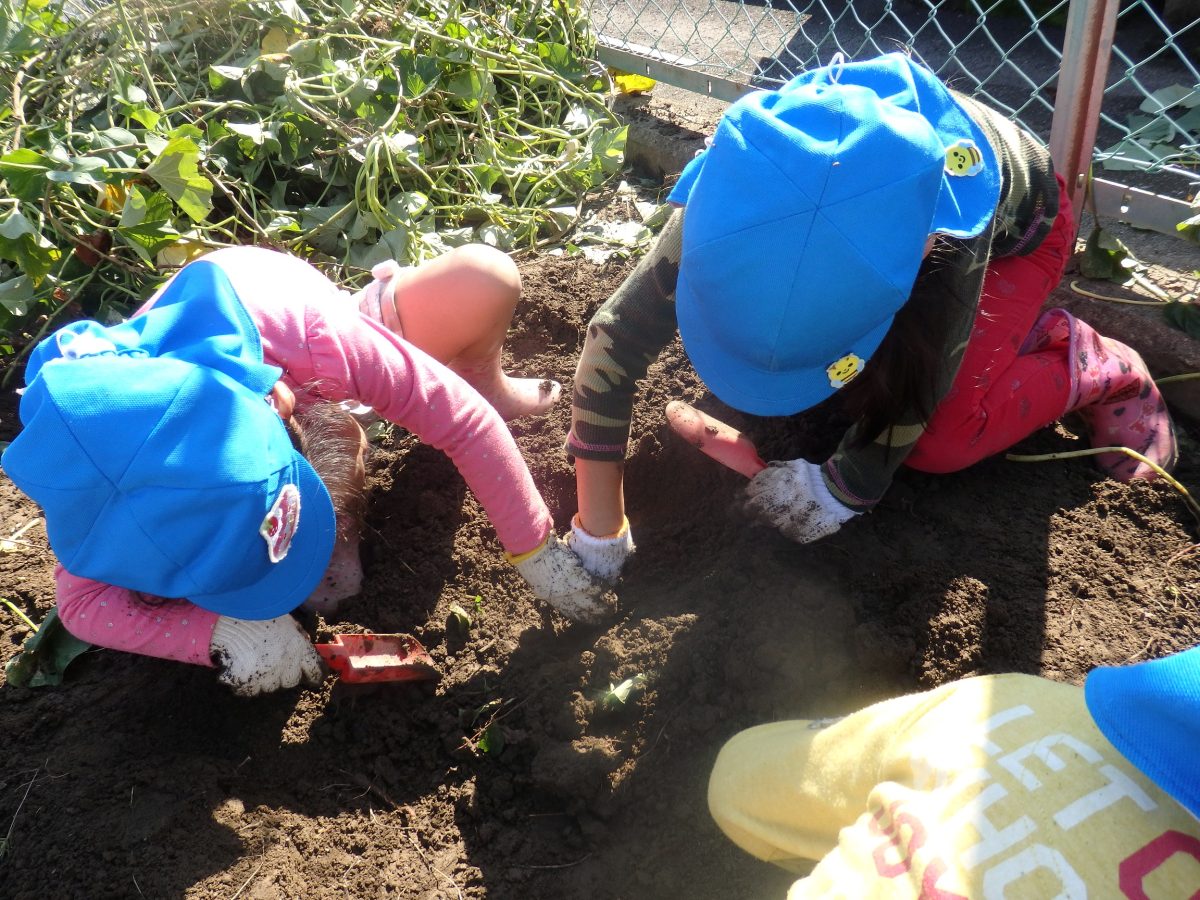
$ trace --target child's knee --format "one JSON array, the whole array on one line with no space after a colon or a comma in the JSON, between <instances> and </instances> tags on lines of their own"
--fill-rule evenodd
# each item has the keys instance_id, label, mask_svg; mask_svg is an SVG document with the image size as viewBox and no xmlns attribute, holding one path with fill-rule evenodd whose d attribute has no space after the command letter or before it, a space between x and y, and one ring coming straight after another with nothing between
<instances>
[{"instance_id":1,"label":"child's knee","mask_svg":"<svg viewBox=\"0 0 1200 900\"><path fill-rule=\"evenodd\" d=\"M494 247L483 244L469 244L453 249L453 258L461 278L469 280L474 291L485 291L489 294L515 303L520 294L522 286L518 267L511 257Z\"/></svg>"}]
</instances>

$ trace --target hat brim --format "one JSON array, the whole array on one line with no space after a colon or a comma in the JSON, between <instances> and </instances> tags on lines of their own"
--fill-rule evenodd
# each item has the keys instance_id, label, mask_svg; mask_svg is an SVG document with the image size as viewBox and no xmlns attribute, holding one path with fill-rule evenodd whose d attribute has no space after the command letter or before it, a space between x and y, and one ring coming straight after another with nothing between
<instances>
[{"instance_id":1,"label":"hat brim","mask_svg":"<svg viewBox=\"0 0 1200 900\"><path fill-rule=\"evenodd\" d=\"M949 96L949 101L964 120L973 136L973 140L983 159L983 169L976 175L965 177L944 173L931 231L959 238L972 238L983 232L994 218L1000 191L999 165L993 149L981 127Z\"/></svg>"},{"instance_id":2,"label":"hat brim","mask_svg":"<svg viewBox=\"0 0 1200 900\"><path fill-rule=\"evenodd\" d=\"M1124 667L1101 667L1090 673L1084 685L1086 705L1097 726L1113 746L1144 774L1200 819L1200 778L1195 771L1195 749L1200 730L1200 646L1163 658Z\"/></svg>"},{"instance_id":3,"label":"hat brim","mask_svg":"<svg viewBox=\"0 0 1200 900\"><path fill-rule=\"evenodd\" d=\"M336 516L328 490L308 461L297 452L293 462L293 470L289 477L300 491L300 520L286 555L271 566L268 575L254 584L225 593L188 596L189 600L198 606L221 615L250 620L271 619L296 609L309 597L320 583L331 559L336 538Z\"/></svg>"},{"instance_id":4,"label":"hat brim","mask_svg":"<svg viewBox=\"0 0 1200 900\"><path fill-rule=\"evenodd\" d=\"M701 151L686 164L677 181L667 198L669 203L685 206L690 199L691 193L704 166L709 151L706 149Z\"/></svg>"},{"instance_id":5,"label":"hat brim","mask_svg":"<svg viewBox=\"0 0 1200 900\"><path fill-rule=\"evenodd\" d=\"M677 283L676 302L678 325L684 349L701 380L725 404L749 414L764 416L790 415L811 408L829 397L838 390L832 383L826 367L832 359L820 366L773 372L743 364L721 346L720 340L701 316L702 305L690 285L685 271L681 269ZM839 352L856 354L865 361L873 355L891 326L894 316L888 316L883 322Z\"/></svg>"}]
</instances>

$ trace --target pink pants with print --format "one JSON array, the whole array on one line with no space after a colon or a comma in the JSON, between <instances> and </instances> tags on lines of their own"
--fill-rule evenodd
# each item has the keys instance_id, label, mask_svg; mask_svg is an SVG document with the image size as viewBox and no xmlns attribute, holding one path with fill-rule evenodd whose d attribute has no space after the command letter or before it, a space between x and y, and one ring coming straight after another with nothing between
<instances>
[{"instance_id":1,"label":"pink pants with print","mask_svg":"<svg viewBox=\"0 0 1200 900\"><path fill-rule=\"evenodd\" d=\"M1059 211L1051 230L1039 247L1029 255L998 258L989 263L972 333L952 388L936 409L905 463L912 468L936 474L957 471L1011 447L1015 443L1060 418L1067 410L1071 388L1068 354L1060 349L1026 353L1020 351L1052 290L1058 285L1074 250L1076 227L1073 209L1063 178L1059 177Z\"/></svg>"}]
</instances>

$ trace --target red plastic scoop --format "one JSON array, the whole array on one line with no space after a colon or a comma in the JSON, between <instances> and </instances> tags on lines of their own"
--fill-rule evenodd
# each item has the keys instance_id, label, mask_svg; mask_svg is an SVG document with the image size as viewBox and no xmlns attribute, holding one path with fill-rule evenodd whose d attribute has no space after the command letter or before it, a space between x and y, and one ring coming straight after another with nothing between
<instances>
[{"instance_id":1,"label":"red plastic scoop","mask_svg":"<svg viewBox=\"0 0 1200 900\"><path fill-rule=\"evenodd\" d=\"M403 634L336 634L333 643L315 644L315 649L344 682L353 683L436 680L440 675L424 647L413 637Z\"/></svg>"},{"instance_id":2,"label":"red plastic scoop","mask_svg":"<svg viewBox=\"0 0 1200 900\"><path fill-rule=\"evenodd\" d=\"M678 399L668 404L666 408L666 416L673 430L691 444L712 458L748 478L752 478L766 466L750 439L734 428Z\"/></svg>"}]
</instances>

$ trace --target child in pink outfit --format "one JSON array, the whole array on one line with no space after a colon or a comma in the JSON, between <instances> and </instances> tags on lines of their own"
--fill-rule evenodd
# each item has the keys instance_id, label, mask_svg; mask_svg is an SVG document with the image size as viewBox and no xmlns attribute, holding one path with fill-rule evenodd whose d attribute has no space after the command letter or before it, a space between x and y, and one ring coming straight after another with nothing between
<instances>
[{"instance_id":1,"label":"child in pink outfit","mask_svg":"<svg viewBox=\"0 0 1200 900\"><path fill-rule=\"evenodd\" d=\"M437 296L440 314L420 297L429 287L475 289L468 304L498 282L487 270L508 273L509 258L483 247L433 262L429 275L385 265L375 283L352 299L306 262L258 247L217 250L186 267L127 323L106 330L95 323L77 323L43 343L31 359L21 413L26 429L5 454L3 465L15 482L45 507L51 542L62 563L56 569L59 613L66 628L78 638L109 648L223 669L222 678L246 695L318 679L321 668L309 641L288 613L306 600L321 609L356 591L361 578L353 497L361 488L364 439L356 422L333 404L366 406L446 453L485 509L502 545L535 594L574 619L593 619L603 610L603 587L582 569L575 554L554 536L551 517L496 406L511 416L542 412L558 393L544 381L509 379L499 371L499 349L513 306L464 332L451 296ZM297 467L290 493L268 477L263 502L265 519L248 513L246 576L229 580L244 543L224 562L216 549L201 549L202 560L142 562L175 552L196 537L200 548L216 547L237 517L220 506L206 514L203 497L180 497L159 487L197 488L222 463L226 441L233 471L244 457L276 455L281 465ZM121 367L168 365L186 359L184 374L213 380L245 401L244 410L213 424L220 449L189 445L215 411L198 403L177 422L169 411L187 387L160 400L123 394ZM47 460L60 445L90 460L108 450L88 450L88 440L124 443L123 425L144 420L147 438L130 437L134 462L121 458L116 476L101 470L91 482L115 493L96 503L95 526L81 531L77 519L88 516L88 506L62 497L82 466L68 462L70 478ZM332 436L341 456L331 478L318 465L313 483L306 462L295 447L258 448L258 436L319 406L334 410ZM143 495L119 482L143 466L154 489L153 512L187 533L180 539L145 537L162 529L146 524ZM118 532L105 547L100 524L113 508L127 508L139 518L123 541ZM181 572L198 567L222 589L178 595ZM75 426L70 419L111 403L109 437L99 438L97 423ZM286 560L289 542L303 534L324 564ZM222 377L230 368L227 331L238 331L238 387L228 389ZM432 326L441 362L410 340ZM174 428L166 453L150 460L142 449ZM298 571L281 596L268 599L288 564ZM221 490L245 475L215 475ZM338 480L348 483L350 502L339 502ZM57 380L67 366L88 376ZM206 544L205 528L222 537ZM156 541L149 549L136 550L142 539ZM82 390L94 368L96 386ZM187 586L204 580L187 574ZM186 464L173 467L176 451Z\"/></svg>"}]
</instances>

